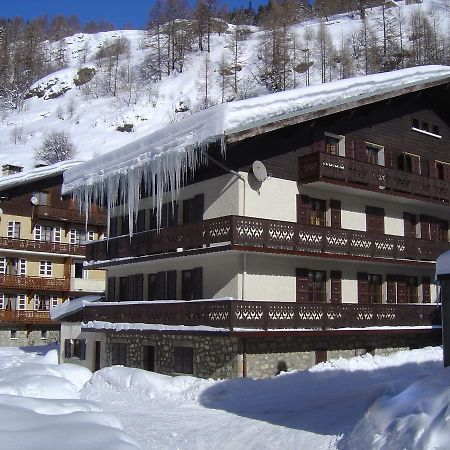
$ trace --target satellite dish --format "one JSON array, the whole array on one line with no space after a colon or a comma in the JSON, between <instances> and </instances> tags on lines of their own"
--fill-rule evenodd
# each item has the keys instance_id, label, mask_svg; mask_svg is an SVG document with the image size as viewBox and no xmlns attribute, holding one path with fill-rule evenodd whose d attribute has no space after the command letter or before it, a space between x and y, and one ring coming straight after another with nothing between
<instances>
[{"instance_id":1,"label":"satellite dish","mask_svg":"<svg viewBox=\"0 0 450 450\"><path fill-rule=\"evenodd\" d=\"M37 205L38 203L38 198L34 196L31 197L31 202L33 205Z\"/></svg>"},{"instance_id":2,"label":"satellite dish","mask_svg":"<svg viewBox=\"0 0 450 450\"><path fill-rule=\"evenodd\" d=\"M256 160L252 165L252 170L253 174L258 181L263 182L267 177L267 170L263 163L260 161Z\"/></svg>"}]
</instances>

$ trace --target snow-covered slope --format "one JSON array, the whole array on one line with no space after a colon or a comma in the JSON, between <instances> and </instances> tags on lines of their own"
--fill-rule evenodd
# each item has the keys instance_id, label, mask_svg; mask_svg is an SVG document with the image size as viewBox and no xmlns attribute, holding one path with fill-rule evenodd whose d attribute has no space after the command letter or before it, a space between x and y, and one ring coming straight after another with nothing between
<instances>
[{"instance_id":1,"label":"snow-covered slope","mask_svg":"<svg viewBox=\"0 0 450 450\"><path fill-rule=\"evenodd\" d=\"M146 51L142 45L144 36L143 31L115 31L91 35L79 34L66 38L68 68L50 75L36 83L20 111L0 110L0 165L7 163L31 168L34 164L33 157L34 149L39 146L44 135L52 130L64 131L70 134L78 150L77 159L86 160L113 150L157 130L170 123L176 122L200 109L203 100L200 91L203 77L202 68L205 62L205 52L193 51L188 55L182 74L173 73L156 83L138 84L130 97L129 92L119 92L116 97L102 95L98 79L99 63L94 56L105 43L124 38L129 39L131 50L129 62L124 55L121 61L125 68L128 64L138 67L145 57ZM261 64L260 56L257 50L262 38L262 31L250 26L248 36L242 47L239 63L242 68L238 75L242 80L242 96L253 96L267 93L263 85L255 82L255 78ZM212 69L211 84L209 88L210 104L219 104L222 100L219 66L224 52L228 49L232 25L227 32L213 36L209 63ZM411 12L418 9L426 11L433 7L439 20L439 25L448 35L450 11L447 0L425 0L420 5L407 5L401 0L396 3L403 17L405 41L408 35L408 23ZM358 15L340 15L329 19L327 26L337 47L344 36L362 25ZM368 11L369 22L381 32L381 8L374 8ZM301 24L293 27L300 39L306 29L316 31L319 25L317 20ZM317 63L311 70L311 83L320 84L320 68ZM303 86L305 82L304 74L298 74L297 86ZM54 56L58 50L58 43L53 43ZM121 132L117 129L132 129L132 132Z\"/></svg>"}]
</instances>

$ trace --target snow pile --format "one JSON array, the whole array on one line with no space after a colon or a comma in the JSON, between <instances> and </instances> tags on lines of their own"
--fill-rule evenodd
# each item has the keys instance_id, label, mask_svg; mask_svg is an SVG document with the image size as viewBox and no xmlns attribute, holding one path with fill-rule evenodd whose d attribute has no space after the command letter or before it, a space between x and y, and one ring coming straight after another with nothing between
<instances>
[{"instance_id":1,"label":"snow pile","mask_svg":"<svg viewBox=\"0 0 450 450\"><path fill-rule=\"evenodd\" d=\"M193 173L204 160L209 145L220 140L223 153L225 137L240 131L279 121L286 118L299 117L305 114L335 107L349 107L348 104L356 100L368 99L388 94L394 97L407 87L419 86L450 79L450 68L445 66L425 66L331 82L318 86L312 86L235 102L222 104L197 113L179 122L168 126L112 152L68 170L64 175L63 193L71 193L85 209L93 200L103 202L105 198L108 210L120 203L127 203L128 209L130 234L137 215L142 180L147 192L155 192L158 224L160 220L163 193L170 190L173 202L177 197L179 189L189 173ZM277 128L281 125L273 125Z\"/></svg>"},{"instance_id":2,"label":"snow pile","mask_svg":"<svg viewBox=\"0 0 450 450\"><path fill-rule=\"evenodd\" d=\"M58 450L63 447L67 450L92 450L105 449L126 450L139 449L138 445L122 431L122 426L115 416L104 413L96 403L79 399L79 391L92 375L88 369L68 364L58 365L57 350L51 350L44 358L37 355L38 348L28 348L26 352L19 349L0 348L0 357L0 435L1 447L6 449L29 450L43 449Z\"/></svg>"}]
</instances>

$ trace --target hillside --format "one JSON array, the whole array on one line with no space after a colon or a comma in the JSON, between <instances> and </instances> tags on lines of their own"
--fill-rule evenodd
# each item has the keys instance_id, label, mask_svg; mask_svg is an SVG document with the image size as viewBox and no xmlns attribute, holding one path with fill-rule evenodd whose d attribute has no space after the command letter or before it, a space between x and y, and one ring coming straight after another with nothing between
<instances>
[{"instance_id":1,"label":"hillside","mask_svg":"<svg viewBox=\"0 0 450 450\"><path fill-rule=\"evenodd\" d=\"M382 7L367 9L367 22L363 22L356 12L330 17L328 22L313 20L289 27L283 40L289 44L282 66L283 72L274 73L274 61L267 53L269 33L256 27L231 25L220 23L211 38L211 52L199 51L196 46L189 47L183 57L183 66L159 77L155 77L155 50L159 37L140 31L115 31L92 34L77 34L56 43L47 43L52 59L59 58L63 48L66 68L47 76L33 85L19 109L0 109L0 164L12 164L32 168L35 162L32 154L50 130L66 131L70 135L77 148L77 160L87 160L117 148L206 107L223 102L261 95L278 90L302 87L308 83L315 84L375 71L375 62L385 70L392 68L428 62L424 50L433 48L448 65L450 3L446 0L425 0L420 4L407 4L403 1L389 2L390 7L383 12ZM384 58L379 59L383 45L393 45L394 40L399 41L402 51L384 52ZM418 17L428 34L416 37L416 24ZM434 46L430 40L434 36Z\"/></svg>"}]
</instances>

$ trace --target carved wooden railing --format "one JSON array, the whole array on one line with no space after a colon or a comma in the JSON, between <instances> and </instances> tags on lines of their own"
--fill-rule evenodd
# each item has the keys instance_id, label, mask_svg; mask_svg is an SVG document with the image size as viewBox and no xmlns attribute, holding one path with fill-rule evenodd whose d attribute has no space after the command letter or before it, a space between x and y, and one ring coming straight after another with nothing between
<instances>
[{"instance_id":1,"label":"carved wooden railing","mask_svg":"<svg viewBox=\"0 0 450 450\"><path fill-rule=\"evenodd\" d=\"M445 242L408 238L398 236L318 226L312 226L288 222L237 216L228 216L192 224L180 225L160 230L159 233L155 230L135 234L131 237L125 236L89 243L86 247L87 261L100 261L123 257L134 257L190 249L207 247L219 244L227 244L244 247L257 247L263 249L301 251L323 254L347 255L355 257L371 257L412 260L435 260L441 253L450 248L450 244Z\"/></svg>"},{"instance_id":2,"label":"carved wooden railing","mask_svg":"<svg viewBox=\"0 0 450 450\"><path fill-rule=\"evenodd\" d=\"M0 248L5 249L23 250L32 251L65 254L85 256L85 245L77 245L65 243L60 243L44 241L0 237Z\"/></svg>"},{"instance_id":3,"label":"carved wooden railing","mask_svg":"<svg viewBox=\"0 0 450 450\"><path fill-rule=\"evenodd\" d=\"M29 289L34 290L57 291L70 291L70 280L63 278L41 277L18 275L14 275L0 274L0 285L2 288L15 289Z\"/></svg>"},{"instance_id":4,"label":"carved wooden railing","mask_svg":"<svg viewBox=\"0 0 450 450\"><path fill-rule=\"evenodd\" d=\"M49 311L21 310L0 310L0 323L19 324L56 324L57 322L53 321L50 317Z\"/></svg>"},{"instance_id":5,"label":"carved wooden railing","mask_svg":"<svg viewBox=\"0 0 450 450\"><path fill-rule=\"evenodd\" d=\"M47 219L77 223L86 223L86 216L77 209L67 209L38 205L33 208L33 219L39 218L42 219ZM93 212L89 212L87 220L88 224L105 227L107 223L107 217L105 213Z\"/></svg>"},{"instance_id":6,"label":"carved wooden railing","mask_svg":"<svg viewBox=\"0 0 450 450\"><path fill-rule=\"evenodd\" d=\"M440 311L436 305L426 304L383 304L365 305L345 303L341 304L249 301L229 300L208 301L174 302L133 304L101 305L90 305L69 320L88 322L93 320L119 323L138 323L195 326L205 326L229 330L244 329L332 329L348 327L356 328L390 326L427 326L440 324Z\"/></svg>"},{"instance_id":7,"label":"carved wooden railing","mask_svg":"<svg viewBox=\"0 0 450 450\"><path fill-rule=\"evenodd\" d=\"M450 202L450 182L386 167L320 152L307 155L299 158L299 180L302 184L322 180L338 180L351 184L365 186L381 192L401 194L430 199L434 201Z\"/></svg>"}]
</instances>

